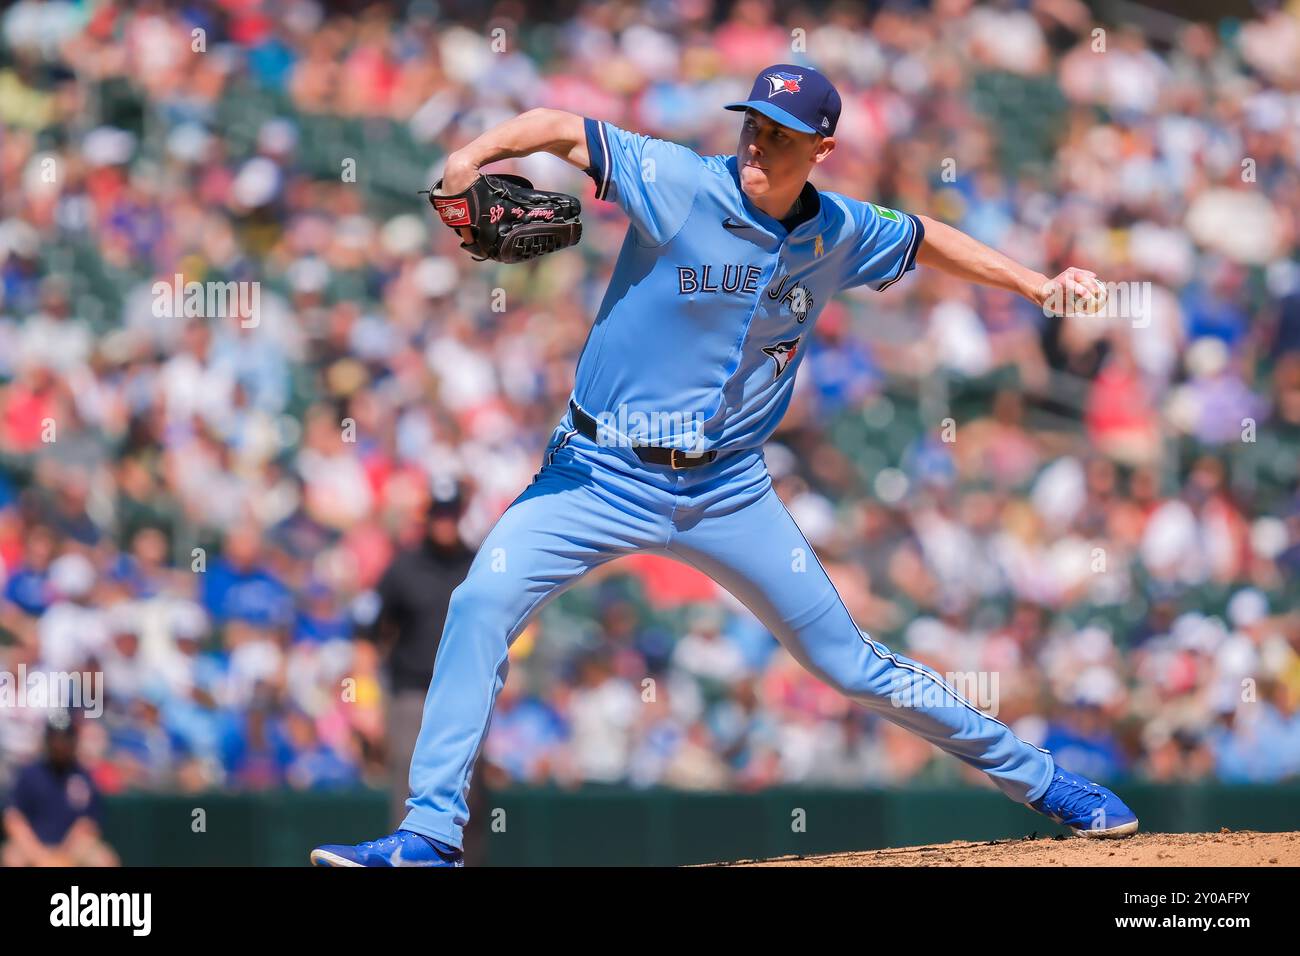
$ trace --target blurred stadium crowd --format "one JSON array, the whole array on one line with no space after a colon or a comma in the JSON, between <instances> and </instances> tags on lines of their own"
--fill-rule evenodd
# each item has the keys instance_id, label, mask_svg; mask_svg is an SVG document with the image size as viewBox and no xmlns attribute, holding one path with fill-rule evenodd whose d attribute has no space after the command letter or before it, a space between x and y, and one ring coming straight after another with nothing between
<instances>
[{"instance_id":1,"label":"blurred stadium crowd","mask_svg":"<svg viewBox=\"0 0 1300 956\"><path fill-rule=\"evenodd\" d=\"M921 270L885 293L846 296L822 314L791 413L766 454L779 489L866 631L941 671L993 675L998 716L1087 776L1271 781L1300 774L1300 9L1261 4L1254 19L1153 33L1095 22L1077 1L779 6L763 0L557 3L544 14L512 2L472 15L468 4L19 2L0 18L0 670L102 670L108 710L81 728L82 759L101 789L324 787L383 781L385 666L371 635L384 568L419 537L433 485L458 481L469 495L460 530L471 548L535 472L626 225L579 174L547 156L513 164L537 183L583 196L586 226L581 247L524 268L472 263L416 193L437 177L447 151L528 106L560 107L717 153L734 151L738 122L719 105L742 95L759 66L794 58L829 72L846 96L838 148L815 184L947 221L1049 274L1075 264L1150 292L1143 314L1049 321L1027 304ZM736 602L691 570L654 559L626 559L553 602L518 641L485 753L496 780L747 788L788 781L856 786L973 779L963 766L816 683ZM259 319L159 317L153 284L187 280L260 282ZM39 750L43 715L27 709L0 718L0 778Z\"/></svg>"}]
</instances>

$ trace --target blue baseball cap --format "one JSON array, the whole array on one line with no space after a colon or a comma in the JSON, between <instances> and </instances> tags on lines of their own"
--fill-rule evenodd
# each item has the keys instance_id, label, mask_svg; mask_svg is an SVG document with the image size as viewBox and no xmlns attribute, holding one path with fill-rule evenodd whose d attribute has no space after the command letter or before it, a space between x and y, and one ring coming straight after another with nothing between
<instances>
[{"instance_id":1,"label":"blue baseball cap","mask_svg":"<svg viewBox=\"0 0 1300 956\"><path fill-rule=\"evenodd\" d=\"M778 63L759 72L748 100L725 105L728 110L753 110L784 126L806 133L816 133L825 136L833 136L841 111L841 99L834 85L822 74L808 67Z\"/></svg>"}]
</instances>

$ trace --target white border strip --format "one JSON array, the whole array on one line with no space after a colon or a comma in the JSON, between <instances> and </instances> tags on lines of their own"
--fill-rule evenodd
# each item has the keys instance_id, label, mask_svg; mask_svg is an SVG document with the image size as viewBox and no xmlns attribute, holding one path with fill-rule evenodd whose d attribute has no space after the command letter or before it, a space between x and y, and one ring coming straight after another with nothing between
<instances>
[{"instance_id":1,"label":"white border strip","mask_svg":"<svg viewBox=\"0 0 1300 956\"><path fill-rule=\"evenodd\" d=\"M887 280L877 288L877 291L883 291L903 277L908 270L909 264L914 261L916 247L920 234L917 223L910 214L903 213L907 218L912 230L912 238L909 244L908 251L902 263L899 274Z\"/></svg>"}]
</instances>

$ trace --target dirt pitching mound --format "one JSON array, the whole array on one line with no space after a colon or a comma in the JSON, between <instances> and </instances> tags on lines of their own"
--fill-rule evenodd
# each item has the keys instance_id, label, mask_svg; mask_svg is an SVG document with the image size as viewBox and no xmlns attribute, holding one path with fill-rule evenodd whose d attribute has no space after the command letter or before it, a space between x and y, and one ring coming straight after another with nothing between
<instances>
[{"instance_id":1,"label":"dirt pitching mound","mask_svg":"<svg viewBox=\"0 0 1300 956\"><path fill-rule=\"evenodd\" d=\"M1300 866L1300 832L1229 831L1225 828L1218 833L1144 833L1122 840L1097 840L1072 837L1033 837L976 843L962 841L926 846L840 853L817 856L792 856L763 860L747 860L725 865L764 866L873 867L1082 866L1242 866Z\"/></svg>"}]
</instances>

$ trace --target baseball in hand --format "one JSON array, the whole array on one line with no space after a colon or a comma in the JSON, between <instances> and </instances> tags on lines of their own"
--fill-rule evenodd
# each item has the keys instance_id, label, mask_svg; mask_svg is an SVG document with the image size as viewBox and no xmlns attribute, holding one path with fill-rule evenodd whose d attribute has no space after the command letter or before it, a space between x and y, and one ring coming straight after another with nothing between
<instances>
[{"instance_id":1,"label":"baseball in hand","mask_svg":"<svg viewBox=\"0 0 1300 956\"><path fill-rule=\"evenodd\" d=\"M1106 288L1093 272L1072 267L1045 283L1041 290L1041 304L1045 314L1061 316L1086 315L1096 315L1104 309L1108 296Z\"/></svg>"}]
</instances>

